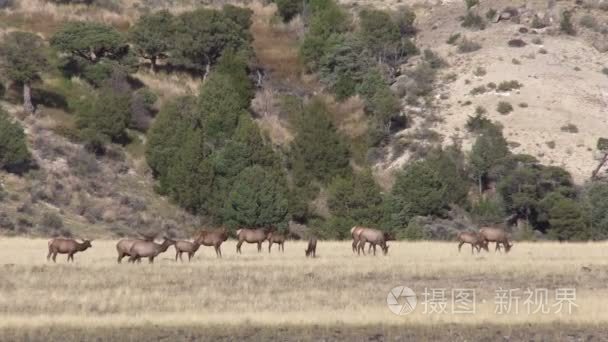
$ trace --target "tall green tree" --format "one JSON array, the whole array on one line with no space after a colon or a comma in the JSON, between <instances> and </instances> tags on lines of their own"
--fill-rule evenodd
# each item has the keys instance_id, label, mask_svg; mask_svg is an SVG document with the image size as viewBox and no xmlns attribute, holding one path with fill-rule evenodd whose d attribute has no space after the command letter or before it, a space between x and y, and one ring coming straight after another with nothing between
<instances>
[{"instance_id":1,"label":"tall green tree","mask_svg":"<svg viewBox=\"0 0 608 342\"><path fill-rule=\"evenodd\" d=\"M40 78L40 73L47 68L48 62L44 52L44 44L42 40L39 36L28 32L14 31L4 36L0 45L0 68L5 75L12 81L23 87L23 108L26 113L33 113L35 108L32 102L31 93L31 84Z\"/></svg>"},{"instance_id":2,"label":"tall green tree","mask_svg":"<svg viewBox=\"0 0 608 342\"><path fill-rule=\"evenodd\" d=\"M420 161L410 165L402 172L398 174L394 185L391 194L394 199L398 204L398 207L406 208L411 216L415 216L440 215L447 204L448 204L447 195L448 188L441 176L439 171L426 161Z\"/></svg>"},{"instance_id":3,"label":"tall green tree","mask_svg":"<svg viewBox=\"0 0 608 342\"><path fill-rule=\"evenodd\" d=\"M549 211L549 220L551 227L549 232L552 237L560 240L586 240L590 238L590 233L586 225L582 210L577 202L571 199L563 198L555 203Z\"/></svg>"},{"instance_id":4,"label":"tall green tree","mask_svg":"<svg viewBox=\"0 0 608 342\"><path fill-rule=\"evenodd\" d=\"M161 188L166 185L164 179L167 175L173 159L181 147L183 141L182 137L188 128L195 127L196 97L178 97L164 105L158 114L152 126L148 132L146 148L146 159L156 177L160 177L161 183Z\"/></svg>"},{"instance_id":5,"label":"tall green tree","mask_svg":"<svg viewBox=\"0 0 608 342\"><path fill-rule=\"evenodd\" d=\"M224 210L224 221L232 227L264 227L280 225L284 224L288 213L287 193L286 184L280 181L282 177L266 170L260 166L256 165L245 169L238 175L232 189L227 198Z\"/></svg>"},{"instance_id":6,"label":"tall green tree","mask_svg":"<svg viewBox=\"0 0 608 342\"><path fill-rule=\"evenodd\" d=\"M198 9L191 12L186 12L178 16L176 22L176 32L171 56L173 63L198 70L203 71L205 78L209 73L212 65L216 63L225 51L249 51L252 37L248 30L243 29L242 18L235 22L235 18L227 15L221 11L212 9Z\"/></svg>"},{"instance_id":7,"label":"tall green tree","mask_svg":"<svg viewBox=\"0 0 608 342\"><path fill-rule=\"evenodd\" d=\"M586 185L584 192L583 201L584 204L588 213L590 228L594 239L606 239L608 236L608 184L603 182L593 182Z\"/></svg>"},{"instance_id":8,"label":"tall green tree","mask_svg":"<svg viewBox=\"0 0 608 342\"><path fill-rule=\"evenodd\" d=\"M61 52L67 53L92 63L96 63L105 58L117 60L127 54L128 50L127 42L124 36L114 28L103 24L92 22L78 22L68 22L57 32L50 39L51 45Z\"/></svg>"},{"instance_id":9,"label":"tall green tree","mask_svg":"<svg viewBox=\"0 0 608 342\"><path fill-rule=\"evenodd\" d=\"M31 155L27 147L25 134L23 129L19 123L12 120L6 112L0 107L0 169L3 169L11 171L15 170L18 171L29 163L31 159Z\"/></svg>"},{"instance_id":10,"label":"tall green tree","mask_svg":"<svg viewBox=\"0 0 608 342\"><path fill-rule=\"evenodd\" d=\"M82 131L83 137L91 149L98 150L104 142L111 141L120 142L125 138L126 130L131 118L131 101L130 94L120 93L109 87L103 87L93 97L88 104L81 107L78 112L77 125Z\"/></svg>"},{"instance_id":11,"label":"tall green tree","mask_svg":"<svg viewBox=\"0 0 608 342\"><path fill-rule=\"evenodd\" d=\"M328 189L328 206L332 215L351 219L359 224L366 225L378 225L382 218L382 209L383 199L379 188L369 170L360 174L356 174L350 177L342 178L336 178L330 185Z\"/></svg>"},{"instance_id":12,"label":"tall green tree","mask_svg":"<svg viewBox=\"0 0 608 342\"><path fill-rule=\"evenodd\" d=\"M491 126L482 132L477 138L472 148L470 156L470 165L472 176L478 183L480 194L486 185L488 174L492 167L497 164L502 158L506 157L509 153L507 142L502 133L501 129L495 126Z\"/></svg>"},{"instance_id":13,"label":"tall green tree","mask_svg":"<svg viewBox=\"0 0 608 342\"><path fill-rule=\"evenodd\" d=\"M166 58L169 50L173 41L174 31L174 17L168 10L162 10L158 12L144 15L131 27L129 34L129 39L134 44L135 50L139 56L150 61L151 71L156 73L157 67L157 60L161 58Z\"/></svg>"},{"instance_id":14,"label":"tall green tree","mask_svg":"<svg viewBox=\"0 0 608 342\"><path fill-rule=\"evenodd\" d=\"M302 187L315 181L326 184L336 176L343 176L350 173L350 152L331 121L329 117L330 113L324 103L318 99L313 99L313 101L305 107L303 112L297 120L295 129L296 135L291 145L290 158L296 184Z\"/></svg>"}]
</instances>

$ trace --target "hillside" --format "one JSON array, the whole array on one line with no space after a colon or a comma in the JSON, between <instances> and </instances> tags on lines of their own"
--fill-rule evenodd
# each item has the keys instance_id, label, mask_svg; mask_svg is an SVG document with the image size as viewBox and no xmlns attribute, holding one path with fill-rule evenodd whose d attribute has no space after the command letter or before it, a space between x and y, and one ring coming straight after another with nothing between
<instances>
[{"instance_id":1,"label":"hillside","mask_svg":"<svg viewBox=\"0 0 608 342\"><path fill-rule=\"evenodd\" d=\"M467 210L465 222L499 223L512 214L546 233L550 220L537 218L551 211L539 204L551 193L560 193L569 200L586 203L585 192L563 191L558 187L536 192L533 209L516 207L499 188L504 175L495 176L490 166L479 176L472 169L471 151L481 134L466 128L469 120L477 112L501 129L509 151L500 157L525 154L536 158L534 169L557 166L569 172L574 182L551 179L567 188L577 188L589 181L603 154L597 149L598 139L607 137L608 75L607 58L608 9L602 1L484 1L467 9L463 1L339 1L340 11L330 6L323 10L344 12L344 28L324 38L338 40L338 52L326 47L337 63L352 63L350 52L360 48L354 36L360 33L366 9L382 9L399 20L405 5L415 14L415 33L406 32L400 42L411 40L420 53L405 52L393 65L374 55L373 45L363 47L372 65L347 65L345 77L339 67L327 72L327 55L303 59L301 47L311 35L313 22L304 11L283 23L275 4L256 1L229 2L251 10L251 19L242 43L251 54L247 69L252 95L248 109L229 104L217 112L235 115L234 123L218 122L217 132L206 132L199 151L180 159L201 158L200 164L183 166L197 175L172 172L176 160L154 164L145 152L158 118L175 102L189 96L198 111L205 108L205 121L217 113L203 102L222 92L222 84L204 94L208 79L218 79L220 59L195 70L171 60L159 62L159 72L140 57L138 66L122 80L114 80L110 87L134 94L146 90L154 94L154 103L142 110L144 128L130 123L102 154L91 151L83 133L80 102L106 89L81 75L66 77L58 68L66 54L52 39L67 21L98 22L126 36L146 13L166 9L179 20L198 8L222 8L226 1L186 1L175 7L171 1L97 1L89 5L37 0L15 0L0 11L1 38L15 31L34 32L44 40L51 67L41 72L41 81L33 85L34 100L40 105L35 115L22 114L21 91L14 81L1 79L8 89L0 104L23 126L36 167L22 176L0 171L5 195L0 208L0 229L7 234L107 236L159 233L187 237L203 225L277 225L285 228L290 220L318 228L326 237L343 238L352 223L382 224L404 232L416 216L455 220L448 212L454 204ZM441 189L459 188L451 201L408 212L390 212L386 193L400 200L413 194L395 189L409 184L397 176L403 169L427 157L440 146L447 150L454 144L464 151L459 157L444 156L457 166L457 180ZM271 194L270 221L242 217L235 207L249 205L249 193L256 191L250 180L258 176L261 184L281 173ZM217 160L240 157L264 150L243 164L261 167L244 180L239 160L226 159L227 167ZM327 133L313 131L325 129L325 123L313 126L303 122L312 110L328 118ZM298 157L322 137L330 151L318 152L314 158ZM564 11L571 13L576 35L565 34L560 27ZM463 16L478 16L483 22L483 29L461 26ZM495 206L491 214L476 211L477 200L488 197ZM232 143L249 144L253 150L231 154ZM377 76L385 77L377 89L360 89ZM513 107L502 114L496 109L502 101ZM466 53L459 50L467 43L480 44ZM358 187L370 188L369 194L356 193ZM211 176L202 173L206 166L214 170ZM229 75L235 83L244 82L239 76ZM419 67L436 62L431 71ZM356 208L339 204L351 200ZM234 176L229 169L235 164L238 172ZM248 126L249 119L258 126L254 129ZM237 184L252 187L241 191ZM496 18L505 11L509 18ZM179 180L166 180L179 173ZM547 179L529 181L538 185ZM128 64L117 57L113 62ZM230 197L231 203L218 203ZM542 20L542 29L534 20ZM159 140L169 141L169 134Z\"/></svg>"}]
</instances>

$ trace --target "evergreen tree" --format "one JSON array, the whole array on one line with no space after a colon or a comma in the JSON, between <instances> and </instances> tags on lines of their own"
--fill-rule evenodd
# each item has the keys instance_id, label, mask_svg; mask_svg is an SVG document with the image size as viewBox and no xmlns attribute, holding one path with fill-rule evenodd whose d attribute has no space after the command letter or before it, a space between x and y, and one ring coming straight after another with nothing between
<instances>
[{"instance_id":1,"label":"evergreen tree","mask_svg":"<svg viewBox=\"0 0 608 342\"><path fill-rule=\"evenodd\" d=\"M30 163L31 155L27 147L25 134L23 129L20 124L12 120L4 110L0 108L0 169L4 169L10 171L20 171Z\"/></svg>"},{"instance_id":2,"label":"evergreen tree","mask_svg":"<svg viewBox=\"0 0 608 342\"><path fill-rule=\"evenodd\" d=\"M23 87L23 105L25 113L33 113L35 108L32 102L31 95L31 84L40 78L40 73L48 67L48 62L43 50L43 42L40 37L32 33L26 32L15 31L9 33L4 36L0 45L0 68L5 75L12 81Z\"/></svg>"},{"instance_id":3,"label":"evergreen tree","mask_svg":"<svg viewBox=\"0 0 608 342\"><path fill-rule=\"evenodd\" d=\"M129 32L130 41L134 44L135 49L138 55L145 59L150 60L151 68L151 72L156 72L157 66L157 60L161 58L166 58L172 44L174 33L174 19L172 14L166 10L162 10L154 13L143 15L131 28Z\"/></svg>"},{"instance_id":4,"label":"evergreen tree","mask_svg":"<svg viewBox=\"0 0 608 342\"><path fill-rule=\"evenodd\" d=\"M336 176L343 176L350 173L349 156L349 151L339 135L329 117L329 113L325 105L318 99L314 99L310 104L306 106L301 116L296 123L296 136L291 145L290 156L294 179L298 186L307 186L316 180L325 185Z\"/></svg>"},{"instance_id":5,"label":"evergreen tree","mask_svg":"<svg viewBox=\"0 0 608 342\"><path fill-rule=\"evenodd\" d=\"M267 171L260 166L256 165L245 169L238 175L233 187L228 196L224 210L224 222L233 227L265 227L285 224L288 208L286 188L285 184L280 181L282 177Z\"/></svg>"}]
</instances>

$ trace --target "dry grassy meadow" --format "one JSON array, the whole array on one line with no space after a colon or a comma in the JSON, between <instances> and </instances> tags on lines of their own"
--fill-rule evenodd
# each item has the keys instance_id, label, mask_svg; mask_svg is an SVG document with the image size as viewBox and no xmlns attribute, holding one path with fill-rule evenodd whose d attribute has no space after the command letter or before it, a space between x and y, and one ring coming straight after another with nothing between
<instances>
[{"instance_id":1,"label":"dry grassy meadow","mask_svg":"<svg viewBox=\"0 0 608 342\"><path fill-rule=\"evenodd\" d=\"M516 340L530 338L603 340L608 336L608 287L607 243L569 244L547 243L518 243L508 255L492 253L472 256L466 245L459 255L455 243L425 242L392 242L388 256L353 256L348 242L318 242L317 259L305 259L304 254L305 243L288 241L284 253L257 253L255 245L243 245L243 255L235 255L235 241L228 240L223 246L224 258L218 261L212 249L203 247L190 264L175 263L173 247L159 257L154 265L116 264L115 241L94 241L92 250L76 255L74 264L66 264L64 255L59 255L57 265L45 262L47 241L42 239L2 238L0 242L0 340L80 340L95 336L102 340L211 339L266 340L271 337L287 340L370 340L416 339L421 340L461 340L510 337ZM501 288L546 288L551 291L563 287L576 287L576 307L572 314L528 314L520 302L520 314L495 314L495 290ZM476 314L423 314L422 295L425 288L446 288L449 308L452 288L476 289ZM418 306L413 313L397 317L387 309L386 300L388 291L396 285L406 285L418 293Z\"/></svg>"}]
</instances>

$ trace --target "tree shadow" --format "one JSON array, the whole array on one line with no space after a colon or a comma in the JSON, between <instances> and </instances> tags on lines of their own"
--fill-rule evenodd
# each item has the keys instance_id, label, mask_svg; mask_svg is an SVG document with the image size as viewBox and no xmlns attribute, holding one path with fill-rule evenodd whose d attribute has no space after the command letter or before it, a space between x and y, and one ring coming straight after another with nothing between
<instances>
[{"instance_id":1,"label":"tree shadow","mask_svg":"<svg viewBox=\"0 0 608 342\"><path fill-rule=\"evenodd\" d=\"M35 104L40 105L51 108L63 109L63 110L67 111L68 107L68 103L66 99L63 95L45 89L33 88L32 91L32 99Z\"/></svg>"}]
</instances>

